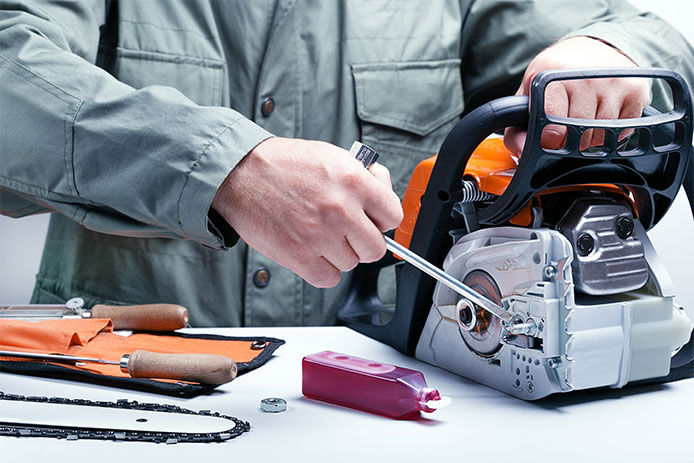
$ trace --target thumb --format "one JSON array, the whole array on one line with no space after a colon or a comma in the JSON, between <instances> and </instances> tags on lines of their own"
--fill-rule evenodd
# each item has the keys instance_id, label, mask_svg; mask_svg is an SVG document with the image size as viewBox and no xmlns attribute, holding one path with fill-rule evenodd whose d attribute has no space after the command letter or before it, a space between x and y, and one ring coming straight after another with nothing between
<instances>
[{"instance_id":1,"label":"thumb","mask_svg":"<svg viewBox=\"0 0 694 463\"><path fill-rule=\"evenodd\" d=\"M504 139L503 139L505 147L515 155L520 156L524 147L527 136L527 132L525 128L517 127L507 127L504 132Z\"/></svg>"}]
</instances>

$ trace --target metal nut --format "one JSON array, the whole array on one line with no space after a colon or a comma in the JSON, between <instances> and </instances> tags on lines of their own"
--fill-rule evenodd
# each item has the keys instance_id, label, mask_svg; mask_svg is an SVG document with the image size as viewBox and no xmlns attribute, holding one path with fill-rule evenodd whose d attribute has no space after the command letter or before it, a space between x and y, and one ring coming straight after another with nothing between
<instances>
[{"instance_id":1,"label":"metal nut","mask_svg":"<svg viewBox=\"0 0 694 463\"><path fill-rule=\"evenodd\" d=\"M461 328L467 331L472 331L477 324L477 312L476 308L472 302L462 297L456 304L456 308L458 315L458 322Z\"/></svg>"},{"instance_id":2,"label":"metal nut","mask_svg":"<svg viewBox=\"0 0 694 463\"><path fill-rule=\"evenodd\" d=\"M261 409L263 412L276 413L285 411L287 407L286 401L281 398L266 398L261 400Z\"/></svg>"},{"instance_id":3,"label":"metal nut","mask_svg":"<svg viewBox=\"0 0 694 463\"><path fill-rule=\"evenodd\" d=\"M628 238L633 234L634 226L634 221L629 217L623 216L617 219L616 226L616 230L617 234L620 238L624 240Z\"/></svg>"},{"instance_id":4,"label":"metal nut","mask_svg":"<svg viewBox=\"0 0 694 463\"><path fill-rule=\"evenodd\" d=\"M586 233L581 233L578 237L576 241L576 249L579 255L583 257L587 256L593 251L595 244L594 238L590 234Z\"/></svg>"}]
</instances>

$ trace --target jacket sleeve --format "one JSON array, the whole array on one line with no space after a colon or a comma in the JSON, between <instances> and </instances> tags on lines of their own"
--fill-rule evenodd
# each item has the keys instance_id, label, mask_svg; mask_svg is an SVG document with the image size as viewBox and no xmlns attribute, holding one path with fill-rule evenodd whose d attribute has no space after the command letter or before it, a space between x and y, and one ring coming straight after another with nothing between
<instances>
[{"instance_id":1,"label":"jacket sleeve","mask_svg":"<svg viewBox=\"0 0 694 463\"><path fill-rule=\"evenodd\" d=\"M694 50L682 35L664 21L653 14L640 12L624 0L476 0L471 5L467 13L462 33L461 50L466 67L462 70L469 110L490 99L515 93L527 65L542 50L560 39L575 36L589 36L605 42L616 48L641 67L663 67L679 72L694 90ZM662 82L655 82L653 90L653 100L651 104L660 109L666 108L669 95Z\"/></svg>"},{"instance_id":2,"label":"jacket sleeve","mask_svg":"<svg viewBox=\"0 0 694 463\"><path fill-rule=\"evenodd\" d=\"M105 20L107 6L103 0L68 2L0 1L0 213L16 216L45 211L57 211L95 231L135 237L165 237L191 239L213 248L224 248L233 244L235 235L209 208L215 193L229 172L251 149L271 134L229 108L198 106L171 87L154 86L135 90L94 65L99 43L99 29Z\"/></svg>"}]
</instances>

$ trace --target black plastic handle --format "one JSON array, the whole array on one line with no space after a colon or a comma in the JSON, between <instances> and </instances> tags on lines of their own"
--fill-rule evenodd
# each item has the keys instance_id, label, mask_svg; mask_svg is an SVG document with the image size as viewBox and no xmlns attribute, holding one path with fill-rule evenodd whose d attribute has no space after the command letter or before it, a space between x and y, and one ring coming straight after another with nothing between
<instances>
[{"instance_id":1,"label":"black plastic handle","mask_svg":"<svg viewBox=\"0 0 694 463\"><path fill-rule=\"evenodd\" d=\"M641 222L647 230L652 228L663 216L676 196L683 181L691 154L692 134L692 100L686 83L679 74L666 69L625 68L620 69L562 70L545 71L537 75L532 84L528 124L528 136L515 174L504 194L488 208L480 210L478 214L480 223L487 225L501 225L517 214L532 196L548 188L589 183L601 183L614 184L628 189L632 196ZM551 82L567 80L598 78L627 78L631 77L660 79L670 85L674 106L669 112L663 114L648 106L642 118L608 120L582 119L552 116L545 113L545 90ZM546 149L541 146L542 131L550 124L558 124L567 127L566 145L561 149ZM599 151L580 151L579 143L584 132L592 129L604 130L606 140ZM636 148L625 151L618 149L618 137L623 129L639 130L639 143ZM469 157L462 149L461 156Z\"/></svg>"}]
</instances>

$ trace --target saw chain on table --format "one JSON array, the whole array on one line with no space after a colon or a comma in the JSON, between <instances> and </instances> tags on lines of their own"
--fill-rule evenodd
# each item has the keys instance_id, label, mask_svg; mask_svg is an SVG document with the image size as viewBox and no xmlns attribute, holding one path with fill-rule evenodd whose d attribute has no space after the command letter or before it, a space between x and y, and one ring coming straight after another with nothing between
<instances>
[{"instance_id":1,"label":"saw chain on table","mask_svg":"<svg viewBox=\"0 0 694 463\"><path fill-rule=\"evenodd\" d=\"M121 399L114 402L7 394L0 391L0 436L31 437L50 437L69 440L88 439L136 441L173 444L181 442L220 442L234 438L251 429L250 424L237 418L206 410L195 411L173 405L152 403L143 403ZM51 407L65 407L57 418L50 418L51 413L46 409ZM32 402L38 419L27 415L27 409L32 414ZM99 424L99 420L108 422L108 426ZM173 416L184 418L176 423ZM69 420L83 420L77 425ZM162 420L163 425L157 425L158 420ZM161 426L170 428L164 430Z\"/></svg>"}]
</instances>

